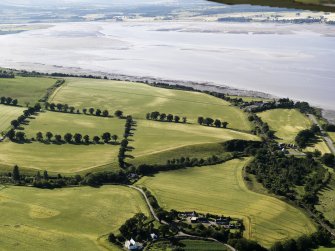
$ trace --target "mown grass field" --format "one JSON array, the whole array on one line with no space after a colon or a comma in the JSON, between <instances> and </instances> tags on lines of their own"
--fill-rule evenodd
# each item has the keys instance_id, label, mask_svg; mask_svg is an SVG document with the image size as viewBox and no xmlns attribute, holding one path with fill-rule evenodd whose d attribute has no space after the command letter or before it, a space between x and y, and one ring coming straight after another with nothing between
<instances>
[{"instance_id":1,"label":"mown grass field","mask_svg":"<svg viewBox=\"0 0 335 251\"><path fill-rule=\"evenodd\" d=\"M182 240L181 243L185 251L227 251L228 249L223 245L219 243L206 241L196 240Z\"/></svg>"},{"instance_id":2,"label":"mown grass field","mask_svg":"<svg viewBox=\"0 0 335 251\"><path fill-rule=\"evenodd\" d=\"M258 241L262 244L268 247L276 241L297 237L304 233L311 233L316 229L310 219L299 210L275 198L263 194L259 194L248 190L243 180L242 173L243 167L247 164L250 159L233 160L220 165L208 167L203 167L160 173L152 177L144 177L136 184L139 186L145 186L151 190L158 200L161 206L167 209L174 209L184 211L189 211L194 210L206 213L208 212L221 215L229 215L243 218L246 227L245 236Z\"/></svg>"},{"instance_id":3,"label":"mown grass field","mask_svg":"<svg viewBox=\"0 0 335 251\"><path fill-rule=\"evenodd\" d=\"M44 136L46 132L51 131L54 135L59 134L63 136L67 133L73 133L71 134L80 133L83 135L89 135L91 139L95 136L100 136L105 132L109 132L113 135L117 135L119 139L122 139L124 131L125 120L121 119L113 118L109 118L78 114L63 113L55 112L47 112L38 113L38 115L31 118L28 125L23 126L24 131L29 138L36 137L36 132L42 132Z\"/></svg>"},{"instance_id":4,"label":"mown grass field","mask_svg":"<svg viewBox=\"0 0 335 251\"><path fill-rule=\"evenodd\" d=\"M179 246L184 249L182 250L189 251L226 251L228 250L223 244L209 241L197 240L182 240L180 241L179 242ZM166 241L158 241L148 248L148 251L171 251L173 250L170 243Z\"/></svg>"},{"instance_id":5,"label":"mown grass field","mask_svg":"<svg viewBox=\"0 0 335 251\"><path fill-rule=\"evenodd\" d=\"M0 134L4 131L6 131L10 126L11 121L18 118L19 116L23 114L23 108L19 107L8 106L4 105L0 105Z\"/></svg>"},{"instance_id":6,"label":"mown grass field","mask_svg":"<svg viewBox=\"0 0 335 251\"><path fill-rule=\"evenodd\" d=\"M20 105L26 106L26 101L33 105L46 93L46 89L53 85L56 81L56 79L43 77L17 77L13 79L8 79L0 78L0 96L8 96L14 99L18 99Z\"/></svg>"},{"instance_id":7,"label":"mown grass field","mask_svg":"<svg viewBox=\"0 0 335 251\"><path fill-rule=\"evenodd\" d=\"M333 169L329 169L332 175L332 177L329 183L319 194L319 204L315 206L318 211L322 212L324 216L326 219L334 224L335 222L335 192L334 194L335 186L335 178L334 176L335 174Z\"/></svg>"},{"instance_id":8,"label":"mown grass field","mask_svg":"<svg viewBox=\"0 0 335 251\"><path fill-rule=\"evenodd\" d=\"M142 212L149 216L147 206L139 193L126 187L116 186L104 186L98 189L86 187L49 190L21 187L9 187L0 189L0 205L1 209L0 222L0 240L1 250L105 250L100 247L98 238L111 232L117 233L120 226L128 219L137 213Z\"/></svg>"},{"instance_id":9,"label":"mown grass field","mask_svg":"<svg viewBox=\"0 0 335 251\"><path fill-rule=\"evenodd\" d=\"M308 129L312 126L312 122L305 116L297 110L293 109L276 109L258 113L258 114L264 122L268 123L270 129L274 130L279 142L290 143L294 143L295 138L299 131L306 129Z\"/></svg>"},{"instance_id":10,"label":"mown grass field","mask_svg":"<svg viewBox=\"0 0 335 251\"><path fill-rule=\"evenodd\" d=\"M335 145L335 132L328 132L328 133L330 137L334 143Z\"/></svg>"},{"instance_id":11,"label":"mown grass field","mask_svg":"<svg viewBox=\"0 0 335 251\"><path fill-rule=\"evenodd\" d=\"M118 169L117 158L119 147L114 145L82 145L64 144L60 145L36 143L26 144L19 144L7 141L0 144L0 161L1 165L11 170L15 164L22 168L28 168L38 170L46 170L54 173L71 174L81 172L89 172L93 170L100 169L100 166L107 165L108 170Z\"/></svg>"},{"instance_id":12,"label":"mown grass field","mask_svg":"<svg viewBox=\"0 0 335 251\"><path fill-rule=\"evenodd\" d=\"M74 78L68 78L63 86L55 95L51 97L50 102L61 103L66 103L77 108L86 108L91 107L103 109L107 109L111 111L122 110L125 114L132 115L137 119L144 119L147 112L157 111L187 117L189 122L196 123L199 116L210 117L229 122L228 127L241 130L252 130L245 114L237 108L232 106L227 102L205 94L200 93L183 91L153 87L145 84L133 83L118 81L98 80Z\"/></svg>"},{"instance_id":13,"label":"mown grass field","mask_svg":"<svg viewBox=\"0 0 335 251\"><path fill-rule=\"evenodd\" d=\"M200 152L200 150L195 150L195 148L201 149L201 151L205 152L207 157L214 155L209 151L214 150L216 152L223 151L222 146L216 144L213 150L213 145L209 145L209 143L218 143L233 139L259 140L258 137L247 133L230 130L211 127L201 126L193 124L177 124L143 120L139 120L133 137L134 141L130 145L134 147L134 151L130 153L135 157L135 161L141 160L137 158L151 158L155 163L155 159L162 159L162 155L169 155L171 158L173 152L175 156L181 157L185 153L184 158L189 152L190 147L194 151Z\"/></svg>"},{"instance_id":14,"label":"mown grass field","mask_svg":"<svg viewBox=\"0 0 335 251\"><path fill-rule=\"evenodd\" d=\"M304 149L304 151L308 152L306 151L314 152L315 150L319 150L322 154L329 153L330 153L330 150L328 146L323 140L321 137L319 137L318 142L312 146L309 146Z\"/></svg>"}]
</instances>

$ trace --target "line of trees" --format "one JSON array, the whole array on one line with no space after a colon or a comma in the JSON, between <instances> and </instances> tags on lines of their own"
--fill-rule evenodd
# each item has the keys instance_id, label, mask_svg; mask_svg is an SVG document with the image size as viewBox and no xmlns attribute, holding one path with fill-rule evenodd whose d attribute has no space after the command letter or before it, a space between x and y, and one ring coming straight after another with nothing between
<instances>
[{"instance_id":1,"label":"line of trees","mask_svg":"<svg viewBox=\"0 0 335 251\"><path fill-rule=\"evenodd\" d=\"M0 78L15 78L15 76L13 72L9 72L5 70L0 70Z\"/></svg>"},{"instance_id":2,"label":"line of trees","mask_svg":"<svg viewBox=\"0 0 335 251\"><path fill-rule=\"evenodd\" d=\"M119 152L118 157L119 167L121 168L125 168L126 166L125 158L127 157L126 152L132 149L129 147L129 143L128 138L131 136L133 136L133 133L131 132L136 123L133 119L132 116L127 116L126 119L124 134L124 137L120 144Z\"/></svg>"},{"instance_id":3,"label":"line of trees","mask_svg":"<svg viewBox=\"0 0 335 251\"><path fill-rule=\"evenodd\" d=\"M30 107L26 110L24 110L22 115L21 115L16 119L11 121L11 125L12 127L6 134L6 135L9 139L13 141L15 140L21 142L25 140L25 133L21 131L17 131L16 133L16 130L21 124L25 122L25 121L29 116L33 115L41 110L41 107L39 103L37 103L34 107Z\"/></svg>"},{"instance_id":4,"label":"line of trees","mask_svg":"<svg viewBox=\"0 0 335 251\"><path fill-rule=\"evenodd\" d=\"M300 148L304 148L308 146L310 144L315 143L315 142L317 139L317 134L319 134L321 133L320 128L316 125L314 123L310 129L306 129L299 132L295 138L295 140L297 144Z\"/></svg>"},{"instance_id":5,"label":"line of trees","mask_svg":"<svg viewBox=\"0 0 335 251\"><path fill-rule=\"evenodd\" d=\"M206 166L220 164L226 161L230 160L236 156L233 154L225 158L221 158L215 155L212 156L207 158L194 158L184 157L176 158L169 160L167 160L166 164L158 164L154 165L146 164L142 164L137 167L137 173L141 175L150 175L156 173L160 171L164 171L175 170L189 167L202 166Z\"/></svg>"},{"instance_id":6,"label":"line of trees","mask_svg":"<svg viewBox=\"0 0 335 251\"><path fill-rule=\"evenodd\" d=\"M215 119L215 120L211 118L207 117L208 118L205 118L201 116L197 118L199 119L197 120L199 125L212 126L214 126L218 128L227 128L227 127L229 123L224 121L218 120L220 119Z\"/></svg>"},{"instance_id":7,"label":"line of trees","mask_svg":"<svg viewBox=\"0 0 335 251\"><path fill-rule=\"evenodd\" d=\"M38 188L43 188L48 189L59 188L69 186L83 185L87 185L96 187L105 184L129 184L129 181L125 172L124 171L112 172L104 172L88 173L83 177L79 175L71 176L62 176L60 173L54 176L49 174L46 170L41 173L41 171L37 171L36 174L31 175L29 174L22 174L18 165L14 165L12 172L6 173L0 175L0 183L5 184L31 185Z\"/></svg>"},{"instance_id":8,"label":"line of trees","mask_svg":"<svg viewBox=\"0 0 335 251\"><path fill-rule=\"evenodd\" d=\"M333 124L325 124L321 126L323 127L323 129L328 132L335 132L335 125Z\"/></svg>"},{"instance_id":9,"label":"line of trees","mask_svg":"<svg viewBox=\"0 0 335 251\"><path fill-rule=\"evenodd\" d=\"M45 102L45 108L46 110L62 112L67 113L75 113L79 114L82 113L86 115L99 116L106 117L110 117L111 115L109 111L105 109L106 110L97 109L92 107L90 108L83 108L81 111L72 106L67 105L69 104L65 104L57 103L58 104L53 103ZM119 110L118 110L114 112L114 115L119 118L123 118L123 111Z\"/></svg>"},{"instance_id":10,"label":"line of trees","mask_svg":"<svg viewBox=\"0 0 335 251\"><path fill-rule=\"evenodd\" d=\"M8 97L2 96L0 99L0 104L6 105L17 106L18 104L18 100L16 99L11 98L13 97Z\"/></svg>"},{"instance_id":11,"label":"line of trees","mask_svg":"<svg viewBox=\"0 0 335 251\"><path fill-rule=\"evenodd\" d=\"M187 117L181 117L177 115L163 113L157 112L159 111L155 111L146 114L146 119L148 120L152 120L166 122L173 122L178 123L182 122L183 123L187 123Z\"/></svg>"},{"instance_id":12,"label":"line of trees","mask_svg":"<svg viewBox=\"0 0 335 251\"><path fill-rule=\"evenodd\" d=\"M290 239L286 241L282 242L276 242L270 249L270 251L310 251L315 249L319 247L320 246L327 246L331 245L332 240L331 236L328 232L323 229L320 228L318 231L310 235L303 235L301 236L297 239Z\"/></svg>"},{"instance_id":13,"label":"line of trees","mask_svg":"<svg viewBox=\"0 0 335 251\"><path fill-rule=\"evenodd\" d=\"M60 79L56 81L52 86L47 89L45 95L38 101L41 102L47 102L47 101L54 91L58 88L62 86L65 82L65 80L61 79Z\"/></svg>"},{"instance_id":14,"label":"line of trees","mask_svg":"<svg viewBox=\"0 0 335 251\"><path fill-rule=\"evenodd\" d=\"M118 136L114 134L114 135L108 132L102 133L101 137L97 136L92 137L92 140L89 135L83 135L79 133L71 134L73 133L67 133L62 136L62 135L58 134L54 134L51 132L46 132L44 136L42 132L38 132L36 135L36 139L32 139L44 143L48 143L52 142L60 144L61 143L65 143L86 144L92 144L90 143L98 144L102 142L106 144L110 143L113 139L113 143L116 144L117 142Z\"/></svg>"},{"instance_id":15,"label":"line of trees","mask_svg":"<svg viewBox=\"0 0 335 251\"><path fill-rule=\"evenodd\" d=\"M275 137L274 131L270 130L270 128L268 124L262 121L262 119L254 113L250 113L248 117L248 120L253 123L254 127L255 128L251 131L256 135L258 135L265 139L274 139Z\"/></svg>"}]
</instances>

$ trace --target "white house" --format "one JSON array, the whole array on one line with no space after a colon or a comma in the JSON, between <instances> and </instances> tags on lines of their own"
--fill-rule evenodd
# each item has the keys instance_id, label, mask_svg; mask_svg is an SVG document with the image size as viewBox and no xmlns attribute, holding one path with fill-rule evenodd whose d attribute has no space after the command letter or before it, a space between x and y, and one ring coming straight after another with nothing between
<instances>
[{"instance_id":1,"label":"white house","mask_svg":"<svg viewBox=\"0 0 335 251\"><path fill-rule=\"evenodd\" d=\"M128 240L125 242L125 248L127 248L129 250L138 250L139 248L139 247L136 242L132 239Z\"/></svg>"},{"instance_id":2,"label":"white house","mask_svg":"<svg viewBox=\"0 0 335 251\"><path fill-rule=\"evenodd\" d=\"M154 241L158 239L158 237L155 233L151 233L150 235L152 240Z\"/></svg>"}]
</instances>

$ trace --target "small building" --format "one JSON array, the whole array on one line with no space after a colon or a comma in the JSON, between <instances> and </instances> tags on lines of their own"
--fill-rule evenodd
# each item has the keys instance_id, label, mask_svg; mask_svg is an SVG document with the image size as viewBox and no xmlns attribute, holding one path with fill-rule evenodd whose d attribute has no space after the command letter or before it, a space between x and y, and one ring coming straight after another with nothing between
<instances>
[{"instance_id":1,"label":"small building","mask_svg":"<svg viewBox=\"0 0 335 251\"><path fill-rule=\"evenodd\" d=\"M129 250L139 250L140 246L132 239L128 240L125 242L125 248Z\"/></svg>"},{"instance_id":2,"label":"small building","mask_svg":"<svg viewBox=\"0 0 335 251\"><path fill-rule=\"evenodd\" d=\"M151 233L150 236L153 241L157 240L158 238L158 237L155 233Z\"/></svg>"},{"instance_id":3,"label":"small building","mask_svg":"<svg viewBox=\"0 0 335 251\"><path fill-rule=\"evenodd\" d=\"M191 223L198 223L198 217L191 217L190 221L191 219Z\"/></svg>"}]
</instances>

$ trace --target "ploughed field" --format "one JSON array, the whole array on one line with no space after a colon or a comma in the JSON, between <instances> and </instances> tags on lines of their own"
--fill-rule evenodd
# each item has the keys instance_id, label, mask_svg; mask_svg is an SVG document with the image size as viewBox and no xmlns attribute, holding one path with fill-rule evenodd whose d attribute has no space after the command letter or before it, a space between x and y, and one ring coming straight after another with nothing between
<instances>
[{"instance_id":1,"label":"ploughed field","mask_svg":"<svg viewBox=\"0 0 335 251\"><path fill-rule=\"evenodd\" d=\"M220 99L200 93L159 88L143 84L116 81L72 78L67 78L64 85L56 89L47 102L66 104L75 108L75 114L46 111L30 117L25 124L18 129L24 132L28 138L36 138L36 133L41 132L45 138L47 132L63 135L67 133L89 135L91 139L95 136L101 136L105 131L118 136L117 143L123 139L125 120L116 118L113 114L117 110L123 111L124 115L132 115L137 123L130 142L132 149L128 161L137 165L151 160L155 163L161 163L165 164L168 159L180 157L184 155L191 157L193 152L200 153L205 158L222 152L222 142L233 139L260 140L257 136L250 134L251 126L245 114L239 109ZM13 165L17 164L22 170L47 170L53 173L71 174L78 173L85 173L98 170L114 170L118 169L117 157L119 149L118 144L69 144L42 143L34 141L30 143L19 144L7 141L0 143L0 169L7 171L11 170ZM146 120L146 114L153 111L187 117L187 124ZM18 77L15 81L19 83L21 87L32 84L32 89L26 88L25 93L33 105L44 93L38 93L36 85L32 78L24 78ZM196 123L199 116L208 117L228 122L228 129L201 126ZM82 112L83 108L91 108L103 110L107 109L112 116L108 118L86 115ZM0 105L0 110L5 109L14 114L11 118L0 117L0 122L7 128L10 124L10 120L14 119L17 113L15 111L22 108ZM46 91L57 79L37 78ZM2 79L4 87L0 86L0 90L11 84ZM7 94L17 99L14 91L15 87L12 92ZM81 114L76 114L77 109ZM18 96L22 95L20 90Z\"/></svg>"},{"instance_id":2,"label":"ploughed field","mask_svg":"<svg viewBox=\"0 0 335 251\"><path fill-rule=\"evenodd\" d=\"M140 194L136 191L126 187L118 186L103 186L98 189L89 187L71 188L50 190L22 187L0 187L0 206L1 210L0 219L0 245L2 250L90 250L104 250L103 246L103 241L110 232L117 233L120 226L128 219L132 217L137 213L141 212L149 216L149 213L146 205Z\"/></svg>"},{"instance_id":3,"label":"ploughed field","mask_svg":"<svg viewBox=\"0 0 335 251\"><path fill-rule=\"evenodd\" d=\"M245 237L253 239L268 247L276 241L284 240L288 238L294 238L315 231L315 227L309 218L298 209L272 197L250 191L246 186L243 180L243 168L251 159L243 159L239 160L235 159L219 165L207 167L197 167L184 170L171 171L157 174L152 177L144 177L136 184L139 186L145 186L153 193L158 200L160 206L166 209L174 209L180 211L191 211L193 210L205 213L210 213L228 215L243 218L246 229L245 233Z\"/></svg>"}]
</instances>

